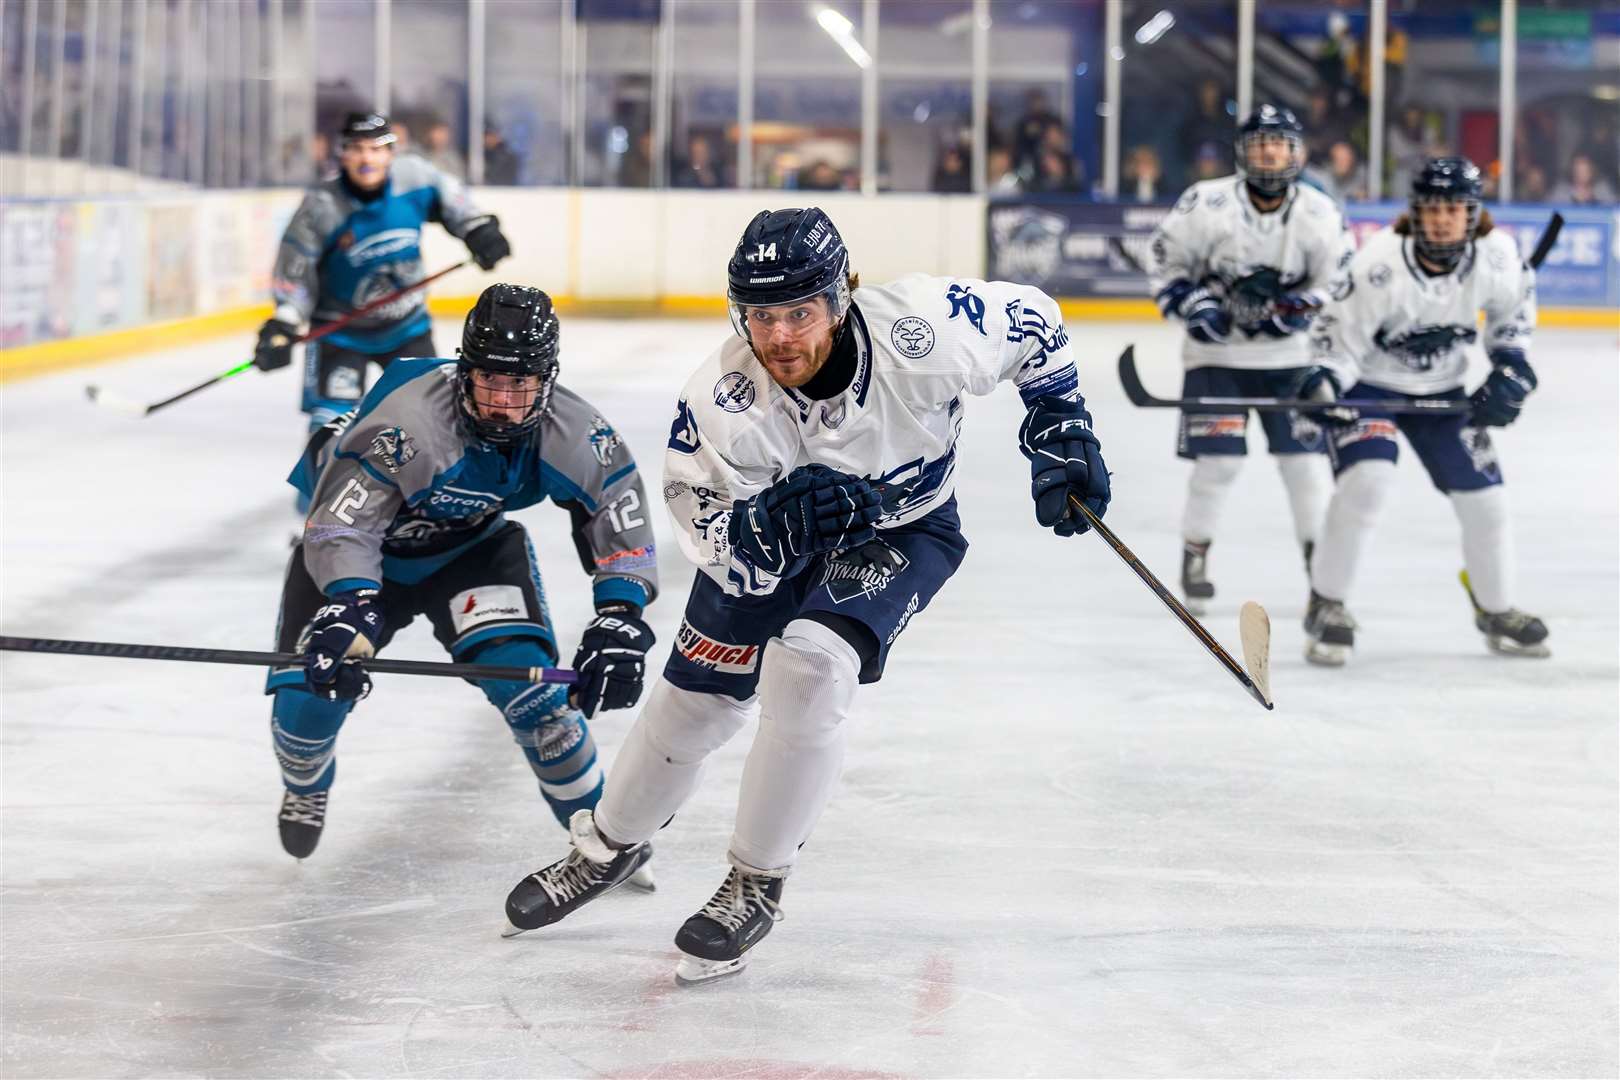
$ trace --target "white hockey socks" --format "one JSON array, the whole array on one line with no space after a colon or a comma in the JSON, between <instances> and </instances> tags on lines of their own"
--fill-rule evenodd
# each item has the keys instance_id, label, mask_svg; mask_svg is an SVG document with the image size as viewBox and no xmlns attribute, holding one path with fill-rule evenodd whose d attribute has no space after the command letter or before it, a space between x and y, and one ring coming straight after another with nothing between
<instances>
[{"instance_id":1,"label":"white hockey socks","mask_svg":"<svg viewBox=\"0 0 1620 1080\"><path fill-rule=\"evenodd\" d=\"M697 788L707 756L737 734L752 716L752 702L744 703L723 694L700 693L679 688L660 677L613 763L606 780L604 793L593 814L600 831L616 842L628 845L650 839L680 808Z\"/></svg>"},{"instance_id":2,"label":"white hockey socks","mask_svg":"<svg viewBox=\"0 0 1620 1080\"><path fill-rule=\"evenodd\" d=\"M827 805L841 771L846 739L845 722L858 684L860 664L855 648L827 625L798 618L765 647L760 679L760 726L744 767L735 829L730 850L733 860L766 873L785 874Z\"/></svg>"},{"instance_id":3,"label":"white hockey socks","mask_svg":"<svg viewBox=\"0 0 1620 1080\"><path fill-rule=\"evenodd\" d=\"M1184 540L1205 543L1212 540L1227 496L1243 465L1243 457L1238 455L1203 455L1195 460L1189 482L1181 535Z\"/></svg>"},{"instance_id":4,"label":"white hockey socks","mask_svg":"<svg viewBox=\"0 0 1620 1080\"><path fill-rule=\"evenodd\" d=\"M1464 561L1473 594L1481 608L1490 613L1502 613L1512 608L1514 558L1513 539L1508 520L1508 506L1505 488L1499 484L1474 491L1455 491L1449 494L1453 508L1460 523Z\"/></svg>"},{"instance_id":5,"label":"white hockey socks","mask_svg":"<svg viewBox=\"0 0 1620 1080\"><path fill-rule=\"evenodd\" d=\"M1277 454L1275 459L1288 495L1297 540L1302 544L1316 540L1333 490L1331 467L1325 455L1315 453Z\"/></svg>"},{"instance_id":6,"label":"white hockey socks","mask_svg":"<svg viewBox=\"0 0 1620 1080\"><path fill-rule=\"evenodd\" d=\"M1382 460L1365 460L1349 466L1339 477L1325 517L1312 562L1312 589L1327 598L1343 601L1347 598L1366 538L1376 520L1395 477L1395 462Z\"/></svg>"}]
</instances>

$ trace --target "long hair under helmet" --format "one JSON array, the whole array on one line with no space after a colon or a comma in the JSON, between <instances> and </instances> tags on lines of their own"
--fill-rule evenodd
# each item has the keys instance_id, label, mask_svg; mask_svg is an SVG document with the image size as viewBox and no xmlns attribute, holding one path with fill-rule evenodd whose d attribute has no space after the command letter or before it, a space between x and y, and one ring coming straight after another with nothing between
<instances>
[{"instance_id":1,"label":"long hair under helmet","mask_svg":"<svg viewBox=\"0 0 1620 1080\"><path fill-rule=\"evenodd\" d=\"M835 322L845 314L851 301L848 280L849 256L843 240L828 216L818 207L760 211L747 226L728 265L728 306L734 331L752 344L746 313L751 307L773 307L797 303L825 295L831 321Z\"/></svg>"},{"instance_id":2,"label":"long hair under helmet","mask_svg":"<svg viewBox=\"0 0 1620 1080\"><path fill-rule=\"evenodd\" d=\"M559 325L550 296L538 288L498 283L485 289L466 318L457 362L459 399L465 419L478 437L495 445L511 445L534 436L549 411L558 370ZM517 376L539 375L539 385L527 403L527 413L518 421L488 418L480 411L472 373Z\"/></svg>"},{"instance_id":3,"label":"long hair under helmet","mask_svg":"<svg viewBox=\"0 0 1620 1080\"><path fill-rule=\"evenodd\" d=\"M1472 241L1479 226L1481 211L1482 180L1480 170L1466 157L1453 156L1430 159L1413 178L1409 199L1411 236L1417 253L1427 261L1448 271L1456 266ZM1437 241L1428 236L1419 207L1461 202L1467 209L1467 222L1462 239L1454 241Z\"/></svg>"}]
</instances>

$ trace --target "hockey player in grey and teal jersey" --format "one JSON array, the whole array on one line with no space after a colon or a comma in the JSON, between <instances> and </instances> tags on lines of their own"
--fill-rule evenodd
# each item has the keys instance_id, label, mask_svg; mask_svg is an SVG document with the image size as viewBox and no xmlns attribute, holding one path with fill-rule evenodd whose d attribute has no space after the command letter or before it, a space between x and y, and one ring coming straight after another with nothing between
<instances>
[{"instance_id":1,"label":"hockey player in grey and teal jersey","mask_svg":"<svg viewBox=\"0 0 1620 1080\"><path fill-rule=\"evenodd\" d=\"M341 133L341 173L309 190L289 222L279 248L272 276L273 314L261 329L254 364L267 371L291 364L292 342L306 322L316 328L424 278L420 249L422 224L435 220L466 243L477 265L488 271L511 251L495 217L474 207L462 183L415 154L396 158L388 119L376 114L356 113L349 116ZM353 408L363 395L369 362L385 367L396 357L435 357L424 290L415 290L306 346L301 409L310 416L310 431Z\"/></svg>"},{"instance_id":2,"label":"hockey player in grey and teal jersey","mask_svg":"<svg viewBox=\"0 0 1620 1080\"><path fill-rule=\"evenodd\" d=\"M456 661L527 667L556 665L559 651L531 544L524 529L504 514L551 499L571 514L575 544L592 586L597 613L574 655L577 687L484 680L479 687L504 716L559 822L597 802L604 778L586 721L598 710L633 706L642 691L645 654L654 639L640 612L657 594L656 559L644 488L631 453L610 423L582 399L557 384L559 327L549 296L537 289L497 284L484 291L465 323L459 360L403 359L393 364L355 410L318 431L288 480L313 501L301 542L291 555L281 602L277 647L302 654L303 665L272 669L266 691L274 696L271 733L286 789L279 821L283 847L299 859L312 854L324 826L338 731L355 703L370 691L369 677L352 660L372 655L419 614Z\"/></svg>"}]
</instances>

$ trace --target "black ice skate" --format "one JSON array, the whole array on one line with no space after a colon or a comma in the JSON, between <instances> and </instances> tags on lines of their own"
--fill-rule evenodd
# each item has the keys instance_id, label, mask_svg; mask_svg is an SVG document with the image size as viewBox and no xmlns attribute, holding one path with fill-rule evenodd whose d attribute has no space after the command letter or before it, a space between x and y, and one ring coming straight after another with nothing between
<instances>
[{"instance_id":1,"label":"black ice skate","mask_svg":"<svg viewBox=\"0 0 1620 1080\"><path fill-rule=\"evenodd\" d=\"M734 866L718 891L698 913L687 919L676 936L675 943L683 954L677 966L676 980L685 986L740 972L746 964L748 951L768 934L774 924L784 916L779 905L784 885L784 877L753 873Z\"/></svg>"},{"instance_id":2,"label":"black ice skate","mask_svg":"<svg viewBox=\"0 0 1620 1080\"><path fill-rule=\"evenodd\" d=\"M278 819L281 844L287 853L301 860L310 856L318 845L323 829L328 797L327 790L304 795L285 791Z\"/></svg>"},{"instance_id":3,"label":"black ice skate","mask_svg":"<svg viewBox=\"0 0 1620 1080\"><path fill-rule=\"evenodd\" d=\"M1305 656L1309 662L1325 666L1343 666L1349 658L1353 647L1356 624L1341 601L1328 599L1312 590L1304 624L1307 640Z\"/></svg>"},{"instance_id":4,"label":"black ice skate","mask_svg":"<svg viewBox=\"0 0 1620 1080\"><path fill-rule=\"evenodd\" d=\"M1186 608L1193 614L1204 614L1208 603L1215 594L1215 587L1206 578L1207 555L1211 542L1184 541L1181 586Z\"/></svg>"},{"instance_id":5,"label":"black ice skate","mask_svg":"<svg viewBox=\"0 0 1620 1080\"><path fill-rule=\"evenodd\" d=\"M1538 618L1513 608L1499 613L1489 613L1482 609L1473 593L1466 571L1461 571L1459 578L1468 594L1473 609L1476 628L1485 635L1488 647L1493 651L1503 655L1536 658L1550 657L1550 650L1545 642L1549 632L1543 621Z\"/></svg>"},{"instance_id":6,"label":"black ice skate","mask_svg":"<svg viewBox=\"0 0 1620 1080\"><path fill-rule=\"evenodd\" d=\"M652 857L652 847L647 841L622 850L611 847L597 830L590 809L575 811L570 821L570 838L573 848L566 857L523 879L510 893L506 902L507 927L501 936L512 937L526 931L555 923L585 904L626 882Z\"/></svg>"}]
</instances>

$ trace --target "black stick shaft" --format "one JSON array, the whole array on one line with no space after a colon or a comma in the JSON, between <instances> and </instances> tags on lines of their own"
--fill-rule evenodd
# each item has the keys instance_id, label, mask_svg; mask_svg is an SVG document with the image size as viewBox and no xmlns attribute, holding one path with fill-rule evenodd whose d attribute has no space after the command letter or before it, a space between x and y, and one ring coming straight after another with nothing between
<instances>
[{"instance_id":1,"label":"black stick shaft","mask_svg":"<svg viewBox=\"0 0 1620 1080\"><path fill-rule=\"evenodd\" d=\"M1241 665L1175 597L1166 587L1104 523L1101 519L1070 493L1069 502L1074 511L1083 516L1093 529L1178 619L1209 653L1214 656L1253 698L1269 711L1272 707Z\"/></svg>"},{"instance_id":2,"label":"black stick shaft","mask_svg":"<svg viewBox=\"0 0 1620 1080\"><path fill-rule=\"evenodd\" d=\"M163 645L134 644L4 636L0 638L0 651L18 651L52 654L275 667L303 665L303 656L297 653L213 649ZM372 657L359 662L368 672L539 683L575 684L578 675L573 670L539 667L534 668L443 662L392 660Z\"/></svg>"},{"instance_id":3,"label":"black stick shaft","mask_svg":"<svg viewBox=\"0 0 1620 1080\"><path fill-rule=\"evenodd\" d=\"M1118 374L1128 399L1139 408L1250 408L1260 411L1287 411L1322 408L1326 403L1319 401L1250 397L1209 397L1166 399L1152 395L1142 382L1134 361L1134 344L1122 351L1118 364ZM1466 399L1389 399L1371 400L1349 399L1332 402L1335 406L1376 410L1394 414L1448 415L1469 412L1472 406Z\"/></svg>"}]
</instances>

